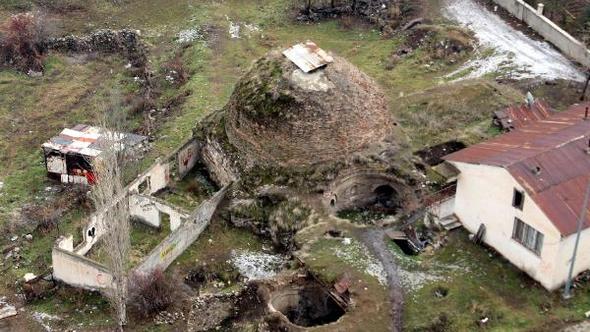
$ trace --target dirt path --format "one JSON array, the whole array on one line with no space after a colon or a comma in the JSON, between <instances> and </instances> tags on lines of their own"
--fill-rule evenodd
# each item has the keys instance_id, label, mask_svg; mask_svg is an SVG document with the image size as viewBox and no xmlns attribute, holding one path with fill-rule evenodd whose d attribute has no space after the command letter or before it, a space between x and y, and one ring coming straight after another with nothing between
<instances>
[{"instance_id":1,"label":"dirt path","mask_svg":"<svg viewBox=\"0 0 590 332\"><path fill-rule=\"evenodd\" d=\"M387 280L389 287L389 294L391 302L392 326L392 332L401 332L403 329L403 307L404 303L403 292L399 277L395 260L393 255L387 247L385 240L385 233L383 229L377 228L372 228L361 231L360 238L364 245L368 247L371 252L382 264L387 276Z\"/></svg>"},{"instance_id":2,"label":"dirt path","mask_svg":"<svg viewBox=\"0 0 590 332\"><path fill-rule=\"evenodd\" d=\"M481 54L477 59L469 61L455 73L465 70L472 70L464 78L474 78L483 76L490 73L499 72L513 79L539 78L548 80L563 79L578 81L582 81L584 77L575 65L547 42L534 40L530 38L522 32L517 30L504 21L500 16L477 3L473 0L445 0L443 12L444 16L473 31L478 39L482 51L489 48L494 50L492 55Z\"/></svg>"}]
</instances>

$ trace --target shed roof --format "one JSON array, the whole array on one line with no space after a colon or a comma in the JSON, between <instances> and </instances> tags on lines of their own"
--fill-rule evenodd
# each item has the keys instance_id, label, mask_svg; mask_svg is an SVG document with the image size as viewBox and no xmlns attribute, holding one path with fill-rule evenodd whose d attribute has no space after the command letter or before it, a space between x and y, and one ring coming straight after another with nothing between
<instances>
[{"instance_id":1,"label":"shed roof","mask_svg":"<svg viewBox=\"0 0 590 332\"><path fill-rule=\"evenodd\" d=\"M283 51L283 54L303 71L307 73L321 67L325 66L334 61L333 57L320 48L312 41L309 41L297 44Z\"/></svg>"},{"instance_id":2,"label":"shed roof","mask_svg":"<svg viewBox=\"0 0 590 332\"><path fill-rule=\"evenodd\" d=\"M98 156L102 151L101 139L106 135L112 135L116 141L122 143L124 147L134 147L144 142L147 138L144 136L128 133L122 133L106 132L100 128L81 124L79 124L72 128L66 128L57 136L53 137L42 145L43 149L57 151L64 154L76 154L92 158Z\"/></svg>"},{"instance_id":3,"label":"shed roof","mask_svg":"<svg viewBox=\"0 0 590 332\"><path fill-rule=\"evenodd\" d=\"M547 103L543 101L536 101L530 105L526 104L518 105L514 105L502 110L494 112L494 118L502 128L510 131L528 125L532 122L538 121L546 118L552 115L555 111L551 109Z\"/></svg>"},{"instance_id":4,"label":"shed roof","mask_svg":"<svg viewBox=\"0 0 590 332\"><path fill-rule=\"evenodd\" d=\"M590 177L590 155L587 150L590 145L590 119L585 120L586 109L590 108L590 103L574 105L565 111L552 114L544 119L540 119L495 138L448 155L444 159L448 161L495 166L505 168L522 186L560 232L565 236L575 233L579 214L582 207L585 189ZM590 227L590 207L586 212L585 228ZM539 172L534 172L538 168Z\"/></svg>"}]
</instances>

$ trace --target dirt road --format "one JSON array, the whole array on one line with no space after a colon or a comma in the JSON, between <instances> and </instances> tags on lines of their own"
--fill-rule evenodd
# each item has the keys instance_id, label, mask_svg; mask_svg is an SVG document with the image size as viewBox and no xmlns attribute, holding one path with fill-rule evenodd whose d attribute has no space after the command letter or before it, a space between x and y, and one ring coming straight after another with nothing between
<instances>
[{"instance_id":1,"label":"dirt road","mask_svg":"<svg viewBox=\"0 0 590 332\"><path fill-rule=\"evenodd\" d=\"M389 287L389 294L391 303L392 325L392 332L401 332L403 329L403 304L404 306L403 292L399 277L397 270L397 266L392 253L387 247L384 230L378 228L372 228L361 231L360 239L363 243L382 264L387 275L387 280Z\"/></svg>"},{"instance_id":2,"label":"dirt road","mask_svg":"<svg viewBox=\"0 0 590 332\"><path fill-rule=\"evenodd\" d=\"M516 79L525 79L536 78L548 80L563 79L578 81L583 81L584 77L575 65L559 52L546 42L534 40L512 27L495 13L483 7L472 0L446 0L443 14L448 18L473 31L479 40L480 50L493 49L493 55L485 52L475 59L468 62L449 77L466 70L472 70L464 78L476 78L492 73L498 72L500 76Z\"/></svg>"}]
</instances>

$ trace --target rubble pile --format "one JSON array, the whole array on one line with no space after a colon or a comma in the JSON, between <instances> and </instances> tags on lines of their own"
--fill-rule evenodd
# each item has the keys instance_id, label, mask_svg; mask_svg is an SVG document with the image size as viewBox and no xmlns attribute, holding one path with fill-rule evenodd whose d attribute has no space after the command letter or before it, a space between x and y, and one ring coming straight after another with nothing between
<instances>
[{"instance_id":1,"label":"rubble pile","mask_svg":"<svg viewBox=\"0 0 590 332\"><path fill-rule=\"evenodd\" d=\"M316 1L312 5L301 8L296 18L298 21L313 22L329 18L334 18L346 15L355 16L362 18L377 26L385 35L391 35L396 29L413 20L420 15L422 5L421 1L411 0L359 0L355 1L344 1L340 2L328 1Z\"/></svg>"},{"instance_id":2,"label":"rubble pile","mask_svg":"<svg viewBox=\"0 0 590 332\"><path fill-rule=\"evenodd\" d=\"M147 48L140 38L139 31L135 31L127 29L120 30L100 29L90 34L82 36L69 35L62 37L49 39L46 43L48 49L64 52L82 53L83 52L99 52L111 54L121 54L129 59L129 60L134 67L143 67L147 62Z\"/></svg>"}]
</instances>

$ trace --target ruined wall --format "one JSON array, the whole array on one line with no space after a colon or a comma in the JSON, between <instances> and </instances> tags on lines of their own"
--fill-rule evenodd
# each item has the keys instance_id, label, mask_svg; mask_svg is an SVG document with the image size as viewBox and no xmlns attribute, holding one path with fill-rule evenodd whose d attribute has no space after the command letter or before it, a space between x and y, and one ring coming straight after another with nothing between
<instances>
[{"instance_id":1,"label":"ruined wall","mask_svg":"<svg viewBox=\"0 0 590 332\"><path fill-rule=\"evenodd\" d=\"M141 40L138 31L128 30L129 29L117 30L101 29L87 35L81 36L70 35L58 38L52 38L47 41L45 46L50 49L62 52L99 52L111 54L120 54L128 58L132 65L136 67L142 67L146 65L147 61L147 47Z\"/></svg>"},{"instance_id":2,"label":"ruined wall","mask_svg":"<svg viewBox=\"0 0 590 332\"><path fill-rule=\"evenodd\" d=\"M126 188L129 193L136 193L150 195L155 193L167 187L171 180L170 173L170 164L159 160L149 169L140 175Z\"/></svg>"},{"instance_id":3,"label":"ruined wall","mask_svg":"<svg viewBox=\"0 0 590 332\"><path fill-rule=\"evenodd\" d=\"M157 268L165 269L193 243L207 226L227 192L228 185L219 191L210 199L202 203L196 211L190 216L189 220L174 231L155 248L134 271L139 273L148 273Z\"/></svg>"},{"instance_id":4,"label":"ruined wall","mask_svg":"<svg viewBox=\"0 0 590 332\"><path fill-rule=\"evenodd\" d=\"M178 178L181 179L194 167L199 159L199 155L200 145L196 140L190 140L182 146L178 151L176 155L177 168Z\"/></svg>"},{"instance_id":5,"label":"ruined wall","mask_svg":"<svg viewBox=\"0 0 590 332\"><path fill-rule=\"evenodd\" d=\"M162 162L158 160L152 167L137 177L137 179L127 186L125 191L128 193L140 193L148 195L152 194L168 186L170 179L170 164ZM83 231L83 242L74 251L80 255L85 255L104 233L103 223L105 222L104 217L105 211L98 211L91 215L88 223ZM129 197L125 195L114 201L113 205ZM138 208L133 211L139 213Z\"/></svg>"},{"instance_id":6,"label":"ruined wall","mask_svg":"<svg viewBox=\"0 0 590 332\"><path fill-rule=\"evenodd\" d=\"M526 23L538 33L558 48L565 54L572 58L586 67L590 67L590 52L583 43L577 40L546 17L539 13L531 6L521 0L492 0L496 3L504 8L514 16Z\"/></svg>"},{"instance_id":7,"label":"ruined wall","mask_svg":"<svg viewBox=\"0 0 590 332\"><path fill-rule=\"evenodd\" d=\"M72 237L60 239L52 251L53 278L73 286L93 290L102 289L110 286L112 281L112 275L108 269L103 265L74 253L73 251Z\"/></svg>"},{"instance_id":8,"label":"ruined wall","mask_svg":"<svg viewBox=\"0 0 590 332\"><path fill-rule=\"evenodd\" d=\"M231 159L226 155L219 142L208 139L201 150L201 158L203 162L208 169L212 179L220 186L224 186L234 181L238 178L238 173L232 165Z\"/></svg>"},{"instance_id":9,"label":"ruined wall","mask_svg":"<svg viewBox=\"0 0 590 332\"><path fill-rule=\"evenodd\" d=\"M173 231L177 229L183 222L185 220L189 218L189 213L177 207L173 206L162 200L151 196L141 195L139 194L129 195L129 206L130 216L137 218L149 225L153 227L161 227L161 220L162 214L167 214L170 218L170 230Z\"/></svg>"}]
</instances>

